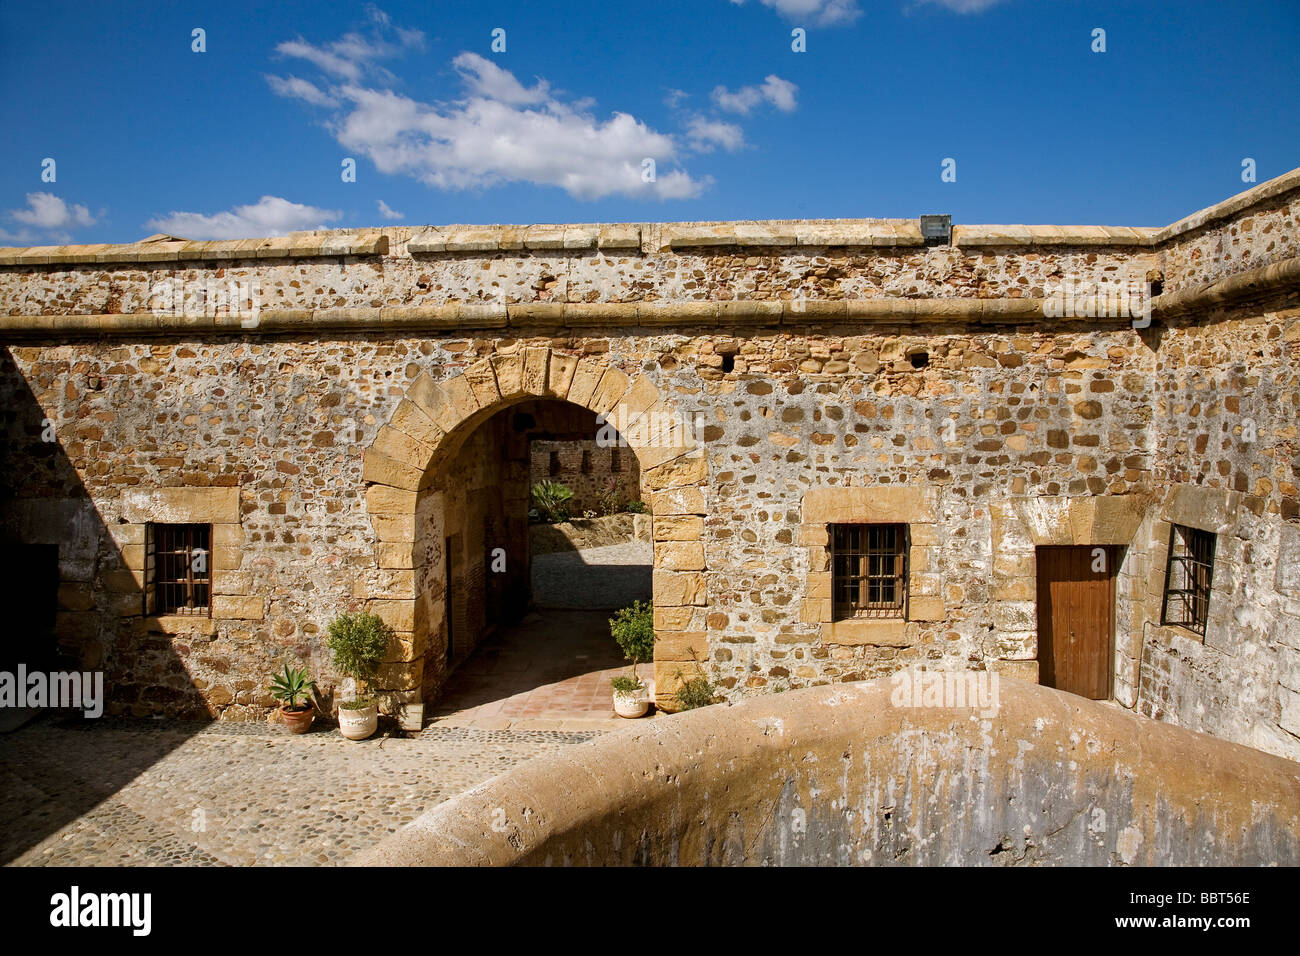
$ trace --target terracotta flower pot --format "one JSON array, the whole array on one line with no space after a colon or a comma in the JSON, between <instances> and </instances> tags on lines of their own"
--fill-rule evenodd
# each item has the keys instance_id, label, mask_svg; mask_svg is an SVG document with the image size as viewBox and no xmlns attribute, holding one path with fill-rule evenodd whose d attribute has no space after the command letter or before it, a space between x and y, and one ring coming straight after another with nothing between
<instances>
[{"instance_id":1,"label":"terracotta flower pot","mask_svg":"<svg viewBox=\"0 0 1300 956\"><path fill-rule=\"evenodd\" d=\"M281 719L291 733L296 734L306 733L310 728L314 719L314 709L310 703L295 709L291 709L282 705L279 710Z\"/></svg>"}]
</instances>

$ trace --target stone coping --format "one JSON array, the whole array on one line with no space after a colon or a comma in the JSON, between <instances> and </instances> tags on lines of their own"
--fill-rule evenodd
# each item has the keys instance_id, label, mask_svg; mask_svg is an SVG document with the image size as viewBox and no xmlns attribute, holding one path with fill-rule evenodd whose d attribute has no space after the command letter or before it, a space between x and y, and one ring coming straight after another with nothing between
<instances>
[{"instance_id":1,"label":"stone coping","mask_svg":"<svg viewBox=\"0 0 1300 956\"><path fill-rule=\"evenodd\" d=\"M386 255L389 247L389 237L376 231L346 234L296 234L284 237L236 240L192 241L159 234L136 243L22 247L0 247L0 265L97 264L133 263L137 264L259 259Z\"/></svg>"},{"instance_id":2,"label":"stone coping","mask_svg":"<svg viewBox=\"0 0 1300 956\"><path fill-rule=\"evenodd\" d=\"M407 332L549 327L802 326L812 323L869 322L905 324L955 322L1014 325L1046 318L1044 298L909 298L885 296L867 299L770 301L766 300L620 302L594 303L502 303L460 302L423 306L337 308L312 310L270 309L249 315L183 316L147 313L0 316L0 341L44 338L54 335L122 336L214 333L237 335L339 331ZM1300 287L1300 258L1292 258L1213 282L1152 298L1152 314L1172 316L1197 308L1247 303ZM1127 317L1052 317L1051 322L1128 323Z\"/></svg>"},{"instance_id":3,"label":"stone coping","mask_svg":"<svg viewBox=\"0 0 1300 956\"><path fill-rule=\"evenodd\" d=\"M664 717L529 761L432 809L348 862L355 866L842 864L847 862L985 866L999 849L1039 865L1293 865L1300 861L1300 766L1292 761L1002 674L982 677L987 691L974 707L947 688L980 686L976 671L903 671L903 683L891 678L793 690ZM918 689L938 687L934 703ZM595 781L597 785L577 789L572 781ZM1206 812L1206 794L1214 794L1212 812Z\"/></svg>"},{"instance_id":4,"label":"stone coping","mask_svg":"<svg viewBox=\"0 0 1300 956\"><path fill-rule=\"evenodd\" d=\"M390 241L403 242L408 256L519 251L639 250L646 254L698 248L924 248L918 220L888 219L830 219L822 220L763 220L656 223L517 225L466 225L303 231L281 237L197 242L159 233L137 243L19 247L0 247L0 266L175 263L179 262L389 255ZM952 243L956 248L1011 247L1152 248L1210 224L1227 219L1300 188L1300 172L1298 168L1164 227L1021 225L953 225Z\"/></svg>"},{"instance_id":5,"label":"stone coping","mask_svg":"<svg viewBox=\"0 0 1300 956\"><path fill-rule=\"evenodd\" d=\"M1158 245L1216 222L1232 218L1252 208L1300 188L1300 167L1290 171L1213 205L1200 210L1159 230L1153 240Z\"/></svg>"},{"instance_id":6,"label":"stone coping","mask_svg":"<svg viewBox=\"0 0 1300 956\"><path fill-rule=\"evenodd\" d=\"M1097 226L1007 225L954 225L952 244L958 248L1020 246L1030 247L1053 246L1086 247L1151 247L1158 229L1152 228Z\"/></svg>"}]
</instances>

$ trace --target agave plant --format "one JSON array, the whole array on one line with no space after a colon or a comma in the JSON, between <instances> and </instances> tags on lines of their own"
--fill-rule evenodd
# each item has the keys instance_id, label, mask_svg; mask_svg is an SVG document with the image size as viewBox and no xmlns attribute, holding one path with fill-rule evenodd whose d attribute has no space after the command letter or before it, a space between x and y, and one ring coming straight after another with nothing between
<instances>
[{"instance_id":1,"label":"agave plant","mask_svg":"<svg viewBox=\"0 0 1300 956\"><path fill-rule=\"evenodd\" d=\"M300 709L299 700L303 701L305 705L309 698L313 682L305 669L291 669L286 663L283 673L275 676L272 680L270 689L273 697L283 702L284 706L290 710Z\"/></svg>"},{"instance_id":2,"label":"agave plant","mask_svg":"<svg viewBox=\"0 0 1300 956\"><path fill-rule=\"evenodd\" d=\"M534 484L531 490L532 504L544 521L553 523L568 520L568 502L573 496L572 490L563 483L547 480Z\"/></svg>"}]
</instances>

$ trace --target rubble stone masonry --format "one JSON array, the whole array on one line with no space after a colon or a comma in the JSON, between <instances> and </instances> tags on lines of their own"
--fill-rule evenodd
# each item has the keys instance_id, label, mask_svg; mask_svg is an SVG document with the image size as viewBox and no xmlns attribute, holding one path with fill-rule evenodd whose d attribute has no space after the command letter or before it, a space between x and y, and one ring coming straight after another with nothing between
<instances>
[{"instance_id":1,"label":"rubble stone masonry","mask_svg":"<svg viewBox=\"0 0 1300 956\"><path fill-rule=\"evenodd\" d=\"M447 672L447 610L472 624L452 663L490 626L495 605L526 603L528 428L552 434L602 412L623 423L653 520L657 695L668 708L680 678L703 666L729 700L791 687L883 676L911 664L973 668L1038 679L1035 547L1057 543L1119 546L1112 698L1141 713L1300 760L1300 278L1300 170L1166 228L955 226L950 245L924 246L916 222L887 220L408 228L307 233L269 240L200 243L158 236L133 245L0 250L0 384L5 412L0 528L10 546L59 546L58 643L86 669L103 668L116 712L264 716L268 675L286 661L303 660L325 685L333 679L322 635L342 610L375 609L397 630L381 679L395 702L435 699ZM898 621L836 622L831 613L827 526L839 520L908 523L908 614ZM212 617L145 616L145 524L174 521L212 524ZM1170 521L1218 533L1207 634L1159 624ZM1157 284L1149 325L1124 315L1046 317L1043 298L1065 281L1079 288L1126 281ZM494 583L487 554L505 548L514 570Z\"/></svg>"}]
</instances>

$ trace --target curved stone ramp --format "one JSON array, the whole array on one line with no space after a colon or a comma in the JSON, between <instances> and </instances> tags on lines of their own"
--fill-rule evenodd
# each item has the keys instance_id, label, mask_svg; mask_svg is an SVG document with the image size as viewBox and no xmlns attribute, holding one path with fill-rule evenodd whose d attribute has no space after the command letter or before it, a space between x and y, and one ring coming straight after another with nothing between
<instances>
[{"instance_id":1,"label":"curved stone ramp","mask_svg":"<svg viewBox=\"0 0 1300 956\"><path fill-rule=\"evenodd\" d=\"M1000 680L997 717L980 720L971 709L895 707L891 678L788 692L669 716L531 761L437 807L352 861L367 865L650 864L878 864L1296 865L1300 860L1300 764L1132 714L1117 707L1008 678Z\"/></svg>"}]
</instances>

